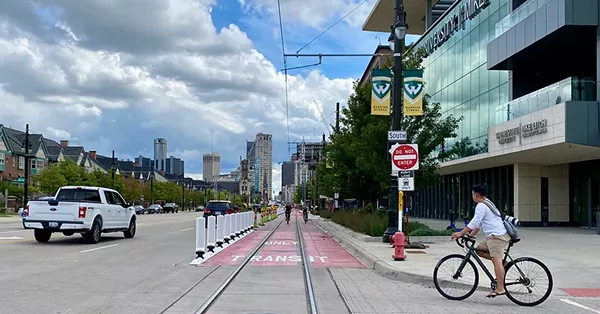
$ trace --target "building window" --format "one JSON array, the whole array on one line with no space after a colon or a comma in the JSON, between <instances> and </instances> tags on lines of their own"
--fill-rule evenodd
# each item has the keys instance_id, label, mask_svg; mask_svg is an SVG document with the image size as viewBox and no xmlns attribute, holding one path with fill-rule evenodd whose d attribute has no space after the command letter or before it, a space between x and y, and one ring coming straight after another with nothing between
<instances>
[{"instance_id":1,"label":"building window","mask_svg":"<svg viewBox=\"0 0 600 314\"><path fill-rule=\"evenodd\" d=\"M24 157L21 157L20 155L18 165L18 169L21 170L25 168L25 162Z\"/></svg>"},{"instance_id":2,"label":"building window","mask_svg":"<svg viewBox=\"0 0 600 314\"><path fill-rule=\"evenodd\" d=\"M32 169L36 169L37 167L37 161L35 160L31 160L30 163L31 164L30 168Z\"/></svg>"},{"instance_id":3,"label":"building window","mask_svg":"<svg viewBox=\"0 0 600 314\"><path fill-rule=\"evenodd\" d=\"M0 165L5 165L5 155L4 153L0 153Z\"/></svg>"}]
</instances>

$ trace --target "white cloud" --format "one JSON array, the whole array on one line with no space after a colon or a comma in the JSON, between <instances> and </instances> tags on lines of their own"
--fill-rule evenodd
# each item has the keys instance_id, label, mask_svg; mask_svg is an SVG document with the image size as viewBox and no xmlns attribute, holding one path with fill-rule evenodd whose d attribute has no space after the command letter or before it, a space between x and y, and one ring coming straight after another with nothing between
<instances>
[{"instance_id":1,"label":"white cloud","mask_svg":"<svg viewBox=\"0 0 600 314\"><path fill-rule=\"evenodd\" d=\"M327 27L335 21L348 13L360 5L354 12L344 19L344 22L353 27L360 27L363 23L370 12L376 1L372 0L362 4L363 0L330 0L326 1L318 0L281 0L281 9L282 19L286 22L297 23L314 28L323 29ZM278 6L277 1L267 0L251 0L253 1L238 0L246 12L250 12L259 15L265 15L273 19L278 19Z\"/></svg>"},{"instance_id":2,"label":"white cloud","mask_svg":"<svg viewBox=\"0 0 600 314\"><path fill-rule=\"evenodd\" d=\"M187 172L200 173L202 153L209 152L211 145L211 131L215 130L214 150L221 152L223 167L236 168L240 155L245 155L245 140L252 140L257 132L274 134L275 148L280 150L287 140L283 74L255 48L250 38L236 25L230 24L220 29L215 29L210 12L216 1L202 0L99 0L77 1L63 0L33 1L24 0L5 2L0 14L0 122L17 128L28 123L33 130L57 139L74 138L88 149L107 155L113 150L125 157L152 151L152 138L165 137L169 142L169 155L185 158ZM333 110L336 101L347 99L352 89L352 79L331 79L316 70L302 76L289 76L289 110L292 134L311 136L322 133L323 127L313 128L321 119L315 100L326 115ZM336 3L323 7L338 10L351 2L332 1ZM310 12L305 10L300 15L310 17Z\"/></svg>"},{"instance_id":3,"label":"white cloud","mask_svg":"<svg viewBox=\"0 0 600 314\"><path fill-rule=\"evenodd\" d=\"M281 165L277 163L273 163L272 168L272 188L273 192L277 195L281 190L282 178Z\"/></svg>"}]
</instances>

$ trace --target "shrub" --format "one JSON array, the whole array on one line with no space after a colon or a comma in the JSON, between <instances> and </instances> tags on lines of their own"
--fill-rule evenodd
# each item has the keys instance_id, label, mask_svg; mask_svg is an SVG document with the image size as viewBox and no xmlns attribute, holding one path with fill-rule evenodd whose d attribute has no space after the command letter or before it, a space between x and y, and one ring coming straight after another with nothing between
<instances>
[{"instance_id":1,"label":"shrub","mask_svg":"<svg viewBox=\"0 0 600 314\"><path fill-rule=\"evenodd\" d=\"M450 230L439 230L427 228L421 228L423 229L418 229L414 231L410 231L410 236L448 236L452 235L452 231Z\"/></svg>"},{"instance_id":2,"label":"shrub","mask_svg":"<svg viewBox=\"0 0 600 314\"><path fill-rule=\"evenodd\" d=\"M320 211L319 214L322 218L328 219L332 219L331 218L333 214L332 212L325 210L324 211Z\"/></svg>"}]
</instances>

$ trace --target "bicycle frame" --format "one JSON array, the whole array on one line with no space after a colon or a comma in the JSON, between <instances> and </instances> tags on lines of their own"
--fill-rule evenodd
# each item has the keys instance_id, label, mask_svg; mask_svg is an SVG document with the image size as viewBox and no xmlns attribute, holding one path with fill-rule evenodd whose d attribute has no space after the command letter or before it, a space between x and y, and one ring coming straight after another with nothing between
<instances>
[{"instance_id":1,"label":"bicycle frame","mask_svg":"<svg viewBox=\"0 0 600 314\"><path fill-rule=\"evenodd\" d=\"M483 252L487 252L489 251L479 249L474 247L474 243L470 246L465 243L468 249L468 251L453 277L454 279L458 279L469 259L473 258L479 266L485 273L492 283L495 283L495 279L494 276L488 269L485 265L482 260L476 252L478 251ZM513 264L515 260L510 256L509 251L513 244L511 243L505 252L503 260L502 260L504 265L509 265L505 262L509 259L509 264ZM520 280L516 282L505 283L505 287L506 286L518 284L522 284L521 280L523 280L521 277ZM525 276L522 271L518 266L519 265L514 264L517 269L522 277L526 277Z\"/></svg>"}]
</instances>

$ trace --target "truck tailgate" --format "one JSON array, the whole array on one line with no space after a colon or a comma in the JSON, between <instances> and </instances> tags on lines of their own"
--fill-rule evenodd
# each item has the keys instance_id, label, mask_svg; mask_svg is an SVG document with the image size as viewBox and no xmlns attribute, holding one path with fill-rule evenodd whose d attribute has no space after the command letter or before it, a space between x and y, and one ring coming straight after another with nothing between
<instances>
[{"instance_id":1,"label":"truck tailgate","mask_svg":"<svg viewBox=\"0 0 600 314\"><path fill-rule=\"evenodd\" d=\"M61 222L75 221L78 220L79 214L79 210L80 202L61 202L54 206L50 205L49 202L43 201L38 201L34 202L29 202L29 213L28 220L52 221Z\"/></svg>"}]
</instances>

